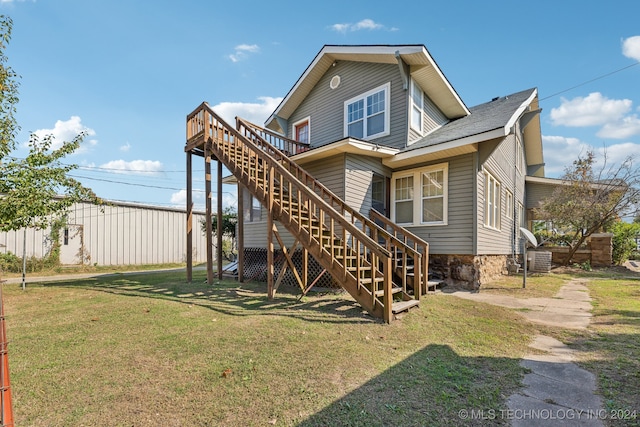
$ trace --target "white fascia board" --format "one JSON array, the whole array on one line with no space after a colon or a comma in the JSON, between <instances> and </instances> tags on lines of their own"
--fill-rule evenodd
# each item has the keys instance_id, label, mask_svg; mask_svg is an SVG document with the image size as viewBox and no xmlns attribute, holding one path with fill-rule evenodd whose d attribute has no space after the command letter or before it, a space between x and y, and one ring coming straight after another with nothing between
<instances>
[{"instance_id":1,"label":"white fascia board","mask_svg":"<svg viewBox=\"0 0 640 427\"><path fill-rule=\"evenodd\" d=\"M533 89L531 96L525 100L515 112L505 126L505 129L508 133L513 126L514 126L516 122L527 109L537 95L537 89Z\"/></svg>"},{"instance_id":2,"label":"white fascia board","mask_svg":"<svg viewBox=\"0 0 640 427\"><path fill-rule=\"evenodd\" d=\"M401 162L412 158L424 156L442 151L479 143L485 141L506 136L509 133L503 128L498 128L498 129L480 134L474 135L448 142L400 153L390 159L385 163L389 166L392 166L396 162Z\"/></svg>"},{"instance_id":3,"label":"white fascia board","mask_svg":"<svg viewBox=\"0 0 640 427\"><path fill-rule=\"evenodd\" d=\"M349 138L347 138L321 147L306 151L291 157L292 160L296 162L302 162L322 156L346 152L351 153L362 154L377 157L386 158L391 157L398 153L399 150Z\"/></svg>"}]
</instances>

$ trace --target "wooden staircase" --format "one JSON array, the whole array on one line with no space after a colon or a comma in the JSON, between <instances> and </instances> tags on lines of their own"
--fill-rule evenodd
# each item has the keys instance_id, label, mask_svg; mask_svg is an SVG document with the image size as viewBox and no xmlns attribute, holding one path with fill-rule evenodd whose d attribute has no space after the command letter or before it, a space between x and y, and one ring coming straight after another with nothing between
<instances>
[{"instance_id":1,"label":"wooden staircase","mask_svg":"<svg viewBox=\"0 0 640 427\"><path fill-rule=\"evenodd\" d=\"M306 149L304 145L239 119L234 129L223 120L204 102L187 117L187 143L184 150L216 157L266 208L271 220L277 221L286 228L333 278L342 287L370 314L390 323L395 314L418 304L420 297L427 289L428 244L407 233L401 235L389 229L389 225L381 226L350 207L288 157Z\"/></svg>"}]
</instances>

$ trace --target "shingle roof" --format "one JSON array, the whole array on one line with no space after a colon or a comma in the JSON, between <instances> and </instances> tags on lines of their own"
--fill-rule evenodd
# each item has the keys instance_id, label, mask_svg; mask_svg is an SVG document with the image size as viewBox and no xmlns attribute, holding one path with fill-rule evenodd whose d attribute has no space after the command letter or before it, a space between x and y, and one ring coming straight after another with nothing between
<instances>
[{"instance_id":1,"label":"shingle roof","mask_svg":"<svg viewBox=\"0 0 640 427\"><path fill-rule=\"evenodd\" d=\"M495 99L489 102L478 105L469 109L471 114L449 122L440 128L405 148L402 152L423 148L480 134L505 127L516 111L532 94L537 89L533 88Z\"/></svg>"}]
</instances>

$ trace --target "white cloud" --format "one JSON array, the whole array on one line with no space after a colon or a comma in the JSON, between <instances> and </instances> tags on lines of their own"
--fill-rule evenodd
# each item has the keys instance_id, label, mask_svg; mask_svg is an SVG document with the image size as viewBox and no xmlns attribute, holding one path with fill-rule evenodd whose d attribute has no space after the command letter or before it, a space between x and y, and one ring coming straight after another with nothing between
<instances>
[{"instance_id":1,"label":"white cloud","mask_svg":"<svg viewBox=\"0 0 640 427\"><path fill-rule=\"evenodd\" d=\"M86 135L84 143L94 146L99 142L95 139L87 138L97 134L94 130L83 125L79 116L72 116L69 120L66 121L58 120L52 129L39 129L33 132L38 138L40 140L49 135L53 136L52 150L60 148L65 141L71 141L83 131ZM82 148L75 153L83 151Z\"/></svg>"},{"instance_id":2,"label":"white cloud","mask_svg":"<svg viewBox=\"0 0 640 427\"><path fill-rule=\"evenodd\" d=\"M543 135L542 138L544 151L545 167L545 175L551 177L558 177L564 174L567 167L572 165L570 163L591 148L589 145L581 141L577 138L558 136L551 136Z\"/></svg>"},{"instance_id":3,"label":"white cloud","mask_svg":"<svg viewBox=\"0 0 640 427\"><path fill-rule=\"evenodd\" d=\"M246 44L236 45L234 54L228 55L229 59L234 63L240 61L244 59L251 53L256 53L260 51L259 46L255 44L251 45Z\"/></svg>"},{"instance_id":4,"label":"white cloud","mask_svg":"<svg viewBox=\"0 0 640 427\"><path fill-rule=\"evenodd\" d=\"M603 157L606 153L607 163L609 165L620 165L624 161L631 155L633 155L636 153L640 153L640 144L635 143L631 142L624 142L626 143L615 144L598 148L597 150L593 150L600 156L599 159L603 159Z\"/></svg>"},{"instance_id":5,"label":"white cloud","mask_svg":"<svg viewBox=\"0 0 640 427\"><path fill-rule=\"evenodd\" d=\"M623 55L627 57L635 60L640 61L640 36L633 36L623 40L622 45L622 51Z\"/></svg>"},{"instance_id":6,"label":"white cloud","mask_svg":"<svg viewBox=\"0 0 640 427\"><path fill-rule=\"evenodd\" d=\"M550 114L553 124L574 127L598 126L617 121L622 119L632 108L632 101L628 99L618 100L608 99L598 92L594 92L585 97L577 97L571 100L562 98L560 107L552 109Z\"/></svg>"},{"instance_id":7,"label":"white cloud","mask_svg":"<svg viewBox=\"0 0 640 427\"><path fill-rule=\"evenodd\" d=\"M551 177L559 177L563 175L568 167L572 167L572 162L580 157L585 155L588 151L593 151L596 155L596 161L595 165L596 169L603 166L604 158L605 153L608 165L619 165L631 155L640 152L640 144L628 142L606 146L602 146L597 148L576 138L559 136L550 136L542 135L544 151L545 163L545 175Z\"/></svg>"},{"instance_id":8,"label":"white cloud","mask_svg":"<svg viewBox=\"0 0 640 427\"><path fill-rule=\"evenodd\" d=\"M372 31L385 29L385 26L374 21L370 19L364 19L356 23L343 23L333 24L330 28L336 32L345 33L350 31L353 32L363 30L368 30ZM392 28L391 31L396 31L396 28Z\"/></svg>"},{"instance_id":9,"label":"white cloud","mask_svg":"<svg viewBox=\"0 0 640 427\"><path fill-rule=\"evenodd\" d=\"M160 161L144 160L136 160L132 161L118 160L114 160L100 165L100 168L109 169L116 173L129 174L134 174L155 175L162 172L163 165Z\"/></svg>"},{"instance_id":10,"label":"white cloud","mask_svg":"<svg viewBox=\"0 0 640 427\"><path fill-rule=\"evenodd\" d=\"M625 139L635 135L640 135L640 118L634 114L623 118L614 122L607 123L598 131L597 136L604 138L619 139Z\"/></svg>"},{"instance_id":11,"label":"white cloud","mask_svg":"<svg viewBox=\"0 0 640 427\"><path fill-rule=\"evenodd\" d=\"M130 150L131 146L129 142L126 143L126 144L119 147L119 150L124 152L128 152Z\"/></svg>"},{"instance_id":12,"label":"white cloud","mask_svg":"<svg viewBox=\"0 0 640 427\"><path fill-rule=\"evenodd\" d=\"M258 97L259 103L225 102L212 106L212 109L231 125L235 128L235 117L238 116L258 125L262 125L270 115L277 107L283 98L263 97Z\"/></svg>"}]
</instances>

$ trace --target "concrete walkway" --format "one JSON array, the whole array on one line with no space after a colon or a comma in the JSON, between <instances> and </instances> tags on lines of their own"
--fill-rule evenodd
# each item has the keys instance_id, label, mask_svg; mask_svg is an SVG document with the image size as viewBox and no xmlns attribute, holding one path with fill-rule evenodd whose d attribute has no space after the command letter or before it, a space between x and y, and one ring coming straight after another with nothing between
<instances>
[{"instance_id":1,"label":"concrete walkway","mask_svg":"<svg viewBox=\"0 0 640 427\"><path fill-rule=\"evenodd\" d=\"M528 346L537 351L524 355L521 365L530 371L523 379L524 387L507 399L507 410L502 412L502 418L509 420L513 427L532 426L604 426L602 420L604 413L601 399L596 393L596 380L594 375L573 363L574 351L556 339L538 334ZM576 279L563 286L554 298L542 298L520 299L514 297L461 291L450 294L462 298L516 309L523 316L532 322L557 327L576 329L584 329L588 327L591 317L591 301L584 281Z\"/></svg>"}]
</instances>

